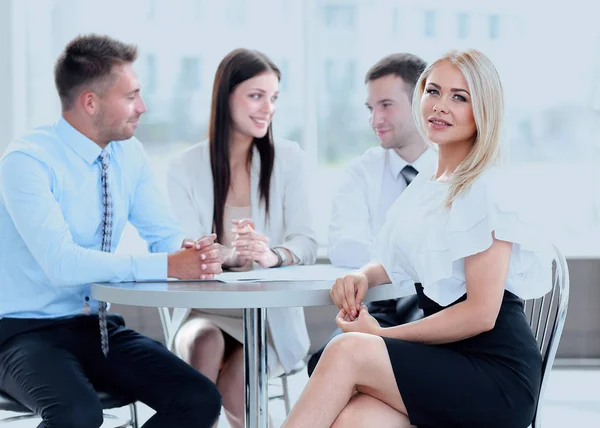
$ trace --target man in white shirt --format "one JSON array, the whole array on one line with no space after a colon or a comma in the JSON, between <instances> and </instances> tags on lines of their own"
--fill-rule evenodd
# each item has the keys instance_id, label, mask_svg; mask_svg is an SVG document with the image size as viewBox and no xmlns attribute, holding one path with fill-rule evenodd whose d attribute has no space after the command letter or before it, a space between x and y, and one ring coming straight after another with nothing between
<instances>
[{"instance_id":1,"label":"man in white shirt","mask_svg":"<svg viewBox=\"0 0 600 428\"><path fill-rule=\"evenodd\" d=\"M367 99L365 104L369 111L370 123L380 143L380 147L371 148L350 163L340 187L334 195L332 217L329 229L328 254L332 265L358 268L370 262L369 247L383 225L389 208L420 171L430 170L435 166L436 156L419 134L413 119L411 106L413 91L418 78L426 66L426 62L414 55L406 53L388 55L374 65L366 74ZM375 302L369 305L370 312L383 325L388 327L422 318L422 311L418 308L415 296L400 299ZM307 367L310 375L321 354L322 349L311 357ZM336 330L335 335L341 331Z\"/></svg>"}]
</instances>

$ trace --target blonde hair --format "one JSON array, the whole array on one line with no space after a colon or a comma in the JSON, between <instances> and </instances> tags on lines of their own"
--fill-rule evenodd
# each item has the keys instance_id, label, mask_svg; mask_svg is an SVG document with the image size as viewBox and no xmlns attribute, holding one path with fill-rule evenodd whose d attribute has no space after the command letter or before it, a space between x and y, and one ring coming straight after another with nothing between
<instances>
[{"instance_id":1,"label":"blonde hair","mask_svg":"<svg viewBox=\"0 0 600 428\"><path fill-rule=\"evenodd\" d=\"M467 156L459 165L454 172L447 197L445 201L445 206L450 207L457 196L467 191L473 182L489 167L500 162L501 156L500 146L502 125L504 112L503 89L497 70L487 56L475 49L470 49L463 51L450 51L427 67L421 75L415 87L413 98L413 116L419 131L425 140L428 141L425 131L425 124L422 119L420 110L422 97L425 90L426 81L433 69L441 63L447 61L459 69L465 78L469 87L476 130L473 147Z\"/></svg>"}]
</instances>

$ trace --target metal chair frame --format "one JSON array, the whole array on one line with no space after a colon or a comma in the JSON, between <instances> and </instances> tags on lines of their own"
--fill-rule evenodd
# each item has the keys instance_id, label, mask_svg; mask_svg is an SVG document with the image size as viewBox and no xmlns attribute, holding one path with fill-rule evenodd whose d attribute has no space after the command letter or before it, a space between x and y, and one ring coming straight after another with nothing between
<instances>
[{"instance_id":1,"label":"metal chair frame","mask_svg":"<svg viewBox=\"0 0 600 428\"><path fill-rule=\"evenodd\" d=\"M556 355L566 319L568 305L570 284L567 261L555 245L554 250L555 254L553 276L553 286L551 292L540 298L525 301L525 313L539 346L542 357L542 379L538 401L533 421L532 428L541 428L541 408L545 392Z\"/></svg>"},{"instance_id":2,"label":"metal chair frame","mask_svg":"<svg viewBox=\"0 0 600 428\"><path fill-rule=\"evenodd\" d=\"M38 418L39 416L23 405L6 394L0 392L0 410L13 412L21 414L0 419L0 425L4 425L23 420ZM130 412L129 419L114 428L139 428L137 408L135 403L128 403L127 406ZM111 414L103 413L104 419L121 419L116 416ZM100 393L101 403L104 397L107 401L111 400L107 394ZM107 410L117 408L112 405L105 407L103 405L103 410Z\"/></svg>"}]
</instances>

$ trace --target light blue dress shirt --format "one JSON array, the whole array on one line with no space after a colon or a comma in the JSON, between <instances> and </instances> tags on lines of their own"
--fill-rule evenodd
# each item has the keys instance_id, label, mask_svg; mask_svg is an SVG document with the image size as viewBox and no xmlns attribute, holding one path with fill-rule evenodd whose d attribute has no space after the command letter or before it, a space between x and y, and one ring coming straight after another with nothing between
<instances>
[{"instance_id":1,"label":"light blue dress shirt","mask_svg":"<svg viewBox=\"0 0 600 428\"><path fill-rule=\"evenodd\" d=\"M55 125L39 128L10 144L0 161L0 317L31 318L57 318L97 312L98 303L89 296L91 282L116 282L142 280L163 280L167 278L167 254L180 248L183 237L178 222L172 217L157 188L143 146L135 139L111 142L106 148L110 159L109 176L113 207L112 251L117 246L127 221L131 222L148 244L150 254L136 255L111 254L101 251L102 233L102 213L100 163L101 148L61 118Z\"/></svg>"}]
</instances>

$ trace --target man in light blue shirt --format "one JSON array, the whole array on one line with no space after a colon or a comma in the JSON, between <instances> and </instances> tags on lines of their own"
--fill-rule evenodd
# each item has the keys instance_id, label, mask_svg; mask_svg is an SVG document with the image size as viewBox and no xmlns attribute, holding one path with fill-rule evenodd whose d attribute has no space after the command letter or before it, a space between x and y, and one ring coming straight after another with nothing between
<instances>
[{"instance_id":1,"label":"man in light blue shirt","mask_svg":"<svg viewBox=\"0 0 600 428\"><path fill-rule=\"evenodd\" d=\"M145 152L133 135L145 106L140 96L140 86L131 67L137 56L137 48L107 37L91 35L79 37L69 43L55 65L55 79L63 110L62 116L54 125L38 128L10 144L0 161L0 389L43 417L40 427L99 427L102 423L102 410L95 390L101 390L120 398L143 401L158 412L144 427L210 427L217 420L220 410L220 397L214 384L157 343L125 327L121 317L108 316L106 334L102 338L98 324L99 303L90 296L91 282L180 279L209 279L221 271L222 256L214 235L183 245L184 240L177 222L169 214L156 187ZM131 222L147 242L151 255L113 255L127 221Z\"/></svg>"}]
</instances>

